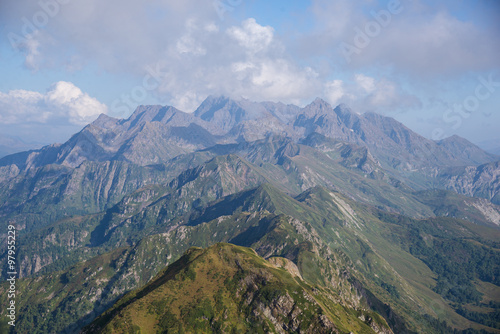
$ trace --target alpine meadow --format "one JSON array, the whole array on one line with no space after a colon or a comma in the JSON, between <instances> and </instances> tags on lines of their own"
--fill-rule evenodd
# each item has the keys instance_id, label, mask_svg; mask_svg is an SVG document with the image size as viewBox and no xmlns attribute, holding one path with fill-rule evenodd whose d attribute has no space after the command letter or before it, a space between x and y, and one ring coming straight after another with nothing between
<instances>
[{"instance_id":1,"label":"alpine meadow","mask_svg":"<svg viewBox=\"0 0 500 334\"><path fill-rule=\"evenodd\" d=\"M471 334L500 333L500 50L500 3L493 0L470 1L390 0L302 0L265 2L260 0L161 0L135 1L31 0L0 3L0 234L0 334L236 333L369 334Z\"/></svg>"}]
</instances>

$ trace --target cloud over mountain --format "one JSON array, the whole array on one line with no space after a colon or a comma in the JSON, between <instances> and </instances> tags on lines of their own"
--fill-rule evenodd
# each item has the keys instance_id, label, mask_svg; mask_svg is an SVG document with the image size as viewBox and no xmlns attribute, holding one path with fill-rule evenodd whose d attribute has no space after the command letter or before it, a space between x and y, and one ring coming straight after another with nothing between
<instances>
[{"instance_id":1,"label":"cloud over mountain","mask_svg":"<svg viewBox=\"0 0 500 334\"><path fill-rule=\"evenodd\" d=\"M96 99L83 92L71 82L60 81L56 83L44 94L37 92L22 90L16 90L5 93L0 92L0 119L3 124L12 124L29 122L38 123L45 123L49 121L57 120L76 125L84 125L95 119L99 114L107 112L107 107Z\"/></svg>"}]
</instances>

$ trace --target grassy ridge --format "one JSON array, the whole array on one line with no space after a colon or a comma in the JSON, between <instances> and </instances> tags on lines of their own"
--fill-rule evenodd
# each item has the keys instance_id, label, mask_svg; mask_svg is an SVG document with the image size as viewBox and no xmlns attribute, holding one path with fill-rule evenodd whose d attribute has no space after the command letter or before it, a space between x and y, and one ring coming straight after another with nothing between
<instances>
[{"instance_id":1,"label":"grassy ridge","mask_svg":"<svg viewBox=\"0 0 500 334\"><path fill-rule=\"evenodd\" d=\"M83 330L84 333L127 333L134 330L143 333L169 332L173 333L271 333L303 331L310 333L373 333L374 331L367 323L387 331L387 326L383 319L373 313L352 310L331 302L328 290L317 290L306 282L294 277L287 271L276 267L256 255L253 250L228 244L217 244L205 250L192 248L181 258L163 271L144 288L131 292L123 298L112 308ZM359 317L367 319L364 323Z\"/></svg>"}]
</instances>

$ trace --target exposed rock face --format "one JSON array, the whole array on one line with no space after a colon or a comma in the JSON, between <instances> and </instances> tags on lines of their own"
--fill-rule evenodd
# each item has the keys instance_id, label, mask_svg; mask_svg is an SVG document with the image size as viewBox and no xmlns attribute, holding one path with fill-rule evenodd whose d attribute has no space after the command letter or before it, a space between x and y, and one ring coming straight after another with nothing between
<instances>
[{"instance_id":1,"label":"exposed rock face","mask_svg":"<svg viewBox=\"0 0 500 334\"><path fill-rule=\"evenodd\" d=\"M498 206L493 205L489 202L486 200L479 200L479 201L469 204L478 210L492 223L498 226L500 226L500 211Z\"/></svg>"},{"instance_id":2,"label":"exposed rock face","mask_svg":"<svg viewBox=\"0 0 500 334\"><path fill-rule=\"evenodd\" d=\"M20 171L17 165L13 164L9 165L8 165L0 167L0 182L10 179L18 175L19 175Z\"/></svg>"},{"instance_id":3,"label":"exposed rock face","mask_svg":"<svg viewBox=\"0 0 500 334\"><path fill-rule=\"evenodd\" d=\"M446 188L468 196L479 197L485 198L498 205L500 205L500 161L496 161L478 166L473 166L458 168L447 168L439 171L436 178L440 185Z\"/></svg>"},{"instance_id":4,"label":"exposed rock face","mask_svg":"<svg viewBox=\"0 0 500 334\"><path fill-rule=\"evenodd\" d=\"M288 271L292 276L297 277L301 279L303 279L298 268L295 263L294 263L288 259L280 257L272 257L267 259L270 263L279 268L282 268Z\"/></svg>"}]
</instances>

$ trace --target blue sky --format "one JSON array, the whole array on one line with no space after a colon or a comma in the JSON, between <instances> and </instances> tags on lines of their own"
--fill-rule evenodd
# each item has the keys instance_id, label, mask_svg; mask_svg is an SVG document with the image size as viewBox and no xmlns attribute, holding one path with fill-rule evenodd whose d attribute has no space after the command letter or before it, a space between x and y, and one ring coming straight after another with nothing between
<instances>
[{"instance_id":1,"label":"blue sky","mask_svg":"<svg viewBox=\"0 0 500 334\"><path fill-rule=\"evenodd\" d=\"M457 134L477 143L500 138L500 1L490 0L477 1L369 0L307 0L271 1L249 0L151 0L145 1L119 0L27 0L0 3L0 136L19 136L25 140L44 143L61 142L103 112L116 117L127 117L140 104L167 104L191 112L211 93L260 101L268 100L305 105L318 96L333 104L346 103L359 113L374 111L397 119L427 138L438 139Z\"/></svg>"}]
</instances>

